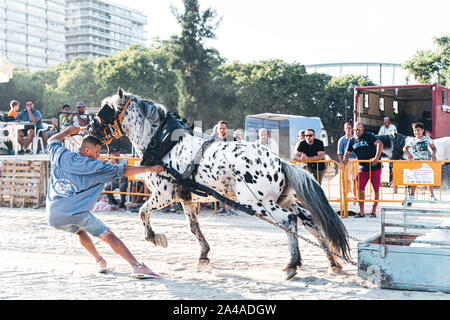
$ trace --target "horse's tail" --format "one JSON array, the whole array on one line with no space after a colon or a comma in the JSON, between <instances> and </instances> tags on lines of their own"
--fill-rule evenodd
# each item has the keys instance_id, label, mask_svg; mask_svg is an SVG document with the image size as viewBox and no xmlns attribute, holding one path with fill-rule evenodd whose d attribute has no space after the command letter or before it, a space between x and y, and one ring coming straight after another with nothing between
<instances>
[{"instance_id":1,"label":"horse's tail","mask_svg":"<svg viewBox=\"0 0 450 320\"><path fill-rule=\"evenodd\" d=\"M311 217L314 223L318 225L322 230L326 239L337 253L340 254L346 258L350 258L350 251L348 241L348 233L338 214L332 209L327 198L321 187L310 173L303 169L297 167L292 164L282 160L282 167L286 177L288 186L295 190L296 195L305 208L311 213Z\"/></svg>"}]
</instances>

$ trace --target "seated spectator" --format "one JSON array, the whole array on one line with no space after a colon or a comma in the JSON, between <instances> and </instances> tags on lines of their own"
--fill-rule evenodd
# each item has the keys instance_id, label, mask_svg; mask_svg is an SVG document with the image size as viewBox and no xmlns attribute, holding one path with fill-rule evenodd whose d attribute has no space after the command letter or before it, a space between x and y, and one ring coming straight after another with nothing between
<instances>
[{"instance_id":1,"label":"seated spectator","mask_svg":"<svg viewBox=\"0 0 450 320\"><path fill-rule=\"evenodd\" d=\"M63 112L59 114L58 119L54 118L51 118L50 120L56 130L60 130L73 124L73 120L74 116L70 113L71 110L70 105L66 104L62 106L61 112Z\"/></svg>"},{"instance_id":2,"label":"seated spectator","mask_svg":"<svg viewBox=\"0 0 450 320\"><path fill-rule=\"evenodd\" d=\"M49 130L44 133L44 142L46 143L49 137L63 129L73 124L73 115L70 114L70 106L66 104L62 107L61 112L63 113L59 114L58 119L54 118L51 118L50 121L51 122L53 127Z\"/></svg>"},{"instance_id":3,"label":"seated spectator","mask_svg":"<svg viewBox=\"0 0 450 320\"><path fill-rule=\"evenodd\" d=\"M128 178L125 176L119 179L116 179L104 187L104 191L113 191L119 187L120 192L123 193L127 191L128 183ZM113 158L107 162L118 165L121 164L127 165L127 159L121 159ZM106 193L108 200L108 204L112 205L116 205L118 204L112 193ZM121 194L120 195L120 199L119 208L124 209L125 207L126 194ZM111 149L111 157L120 157L120 149L113 147ZM120 181L120 186L118 185Z\"/></svg>"},{"instance_id":4,"label":"seated spectator","mask_svg":"<svg viewBox=\"0 0 450 320\"><path fill-rule=\"evenodd\" d=\"M89 121L89 115L86 111L86 110L85 106L83 102L79 101L76 106L77 110L76 113L73 118L73 125L80 127L84 127L88 125Z\"/></svg>"},{"instance_id":5,"label":"seated spectator","mask_svg":"<svg viewBox=\"0 0 450 320\"><path fill-rule=\"evenodd\" d=\"M36 109L34 104L32 100L28 99L26 102L25 110L19 112L17 116L16 115L16 120L35 123L35 125L25 125L24 129L18 131L18 142L22 148L18 153L20 154L31 153L33 152L29 149L28 149L35 135L35 131L34 130L36 125L37 130L43 129L41 113Z\"/></svg>"},{"instance_id":6,"label":"seated spectator","mask_svg":"<svg viewBox=\"0 0 450 320\"><path fill-rule=\"evenodd\" d=\"M18 112L20 104L17 100L12 100L10 103L10 110L8 114L9 117L16 117L18 114Z\"/></svg>"}]
</instances>

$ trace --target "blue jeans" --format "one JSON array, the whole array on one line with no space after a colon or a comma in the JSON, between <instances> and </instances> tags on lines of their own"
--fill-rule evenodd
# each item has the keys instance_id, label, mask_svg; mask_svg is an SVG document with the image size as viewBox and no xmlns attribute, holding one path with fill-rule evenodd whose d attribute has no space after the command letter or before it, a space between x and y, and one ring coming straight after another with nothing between
<instances>
[{"instance_id":1,"label":"blue jeans","mask_svg":"<svg viewBox=\"0 0 450 320\"><path fill-rule=\"evenodd\" d=\"M110 229L101 221L89 212L88 211L88 215L78 224L69 224L56 227L58 229L69 232L73 233L77 233L81 230L84 230L89 233L93 236L99 238L106 234Z\"/></svg>"}]
</instances>

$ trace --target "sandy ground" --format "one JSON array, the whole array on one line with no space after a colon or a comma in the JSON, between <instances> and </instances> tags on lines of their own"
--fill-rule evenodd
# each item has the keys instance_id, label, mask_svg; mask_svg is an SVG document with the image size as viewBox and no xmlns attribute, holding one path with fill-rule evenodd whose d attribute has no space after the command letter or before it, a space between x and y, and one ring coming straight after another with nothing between
<instances>
[{"instance_id":1,"label":"sandy ground","mask_svg":"<svg viewBox=\"0 0 450 320\"><path fill-rule=\"evenodd\" d=\"M321 250L301 240L300 245L304 265L293 280L285 281L281 270L288 257L286 234L265 222L241 213L236 216L217 216L210 210L202 210L200 217L201 228L211 247L209 266L202 268L197 267L198 244L188 228L183 214L155 212L152 216L152 224L155 232L165 234L169 242L169 248L156 247L143 239L143 230L137 213L120 211L100 212L96 213L124 242L138 259L163 276L161 279L135 280L130 277L131 267L101 241L95 240L98 249L108 262L109 270L106 274L97 274L93 259L79 244L76 236L48 227L45 209L22 209L0 208L0 299L56 300L176 300L219 299L304 300L308 299L331 300L413 300L418 299L433 300L450 299L450 294L434 292L405 291L380 289L370 282L357 276L356 266L345 264L343 272L336 275L328 274L326 260ZM380 231L380 217L360 219L348 218L343 220L351 236L364 240ZM357 242L351 239L352 259L357 261ZM300 234L312 239L302 228Z\"/></svg>"}]
</instances>

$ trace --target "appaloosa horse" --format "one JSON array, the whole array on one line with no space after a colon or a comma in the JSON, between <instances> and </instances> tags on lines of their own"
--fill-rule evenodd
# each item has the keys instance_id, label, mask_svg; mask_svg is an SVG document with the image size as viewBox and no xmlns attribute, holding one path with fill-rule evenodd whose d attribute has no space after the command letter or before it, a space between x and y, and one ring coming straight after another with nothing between
<instances>
[{"instance_id":1,"label":"appaloosa horse","mask_svg":"<svg viewBox=\"0 0 450 320\"><path fill-rule=\"evenodd\" d=\"M188 172L195 182L207 187L251 210L254 215L282 226L287 233L290 258L284 268L287 280L292 278L302 263L298 244L297 229L297 219L301 220L301 225L315 237L323 248L328 259L330 272L338 272L343 268L332 252L349 259L349 248L347 231L340 218L331 207L321 187L307 171L298 168L270 152L266 147L251 143L227 142L217 140L189 129L170 131L168 122L170 115L163 106L124 91L119 88L118 93L104 99L97 119L91 123L87 133L99 138L104 144L110 142L113 137L127 136L134 146L139 157L143 158L143 164L156 164L147 161L149 153L154 156L160 148L159 144L172 143L166 154L160 153L160 161L165 166L182 173ZM196 206L196 202L211 202L217 200L209 196L199 195L188 191L174 179L172 175L165 171L159 174L151 173L146 175L146 182L151 191L151 196L140 209L140 214L145 230L145 239L165 248L168 243L163 235L154 233L150 224L150 214L175 202L181 202L192 232L198 240L200 247L199 263L209 263L208 254L210 248L199 227ZM170 142L167 136L172 135ZM301 203L296 202L296 197Z\"/></svg>"}]
</instances>

